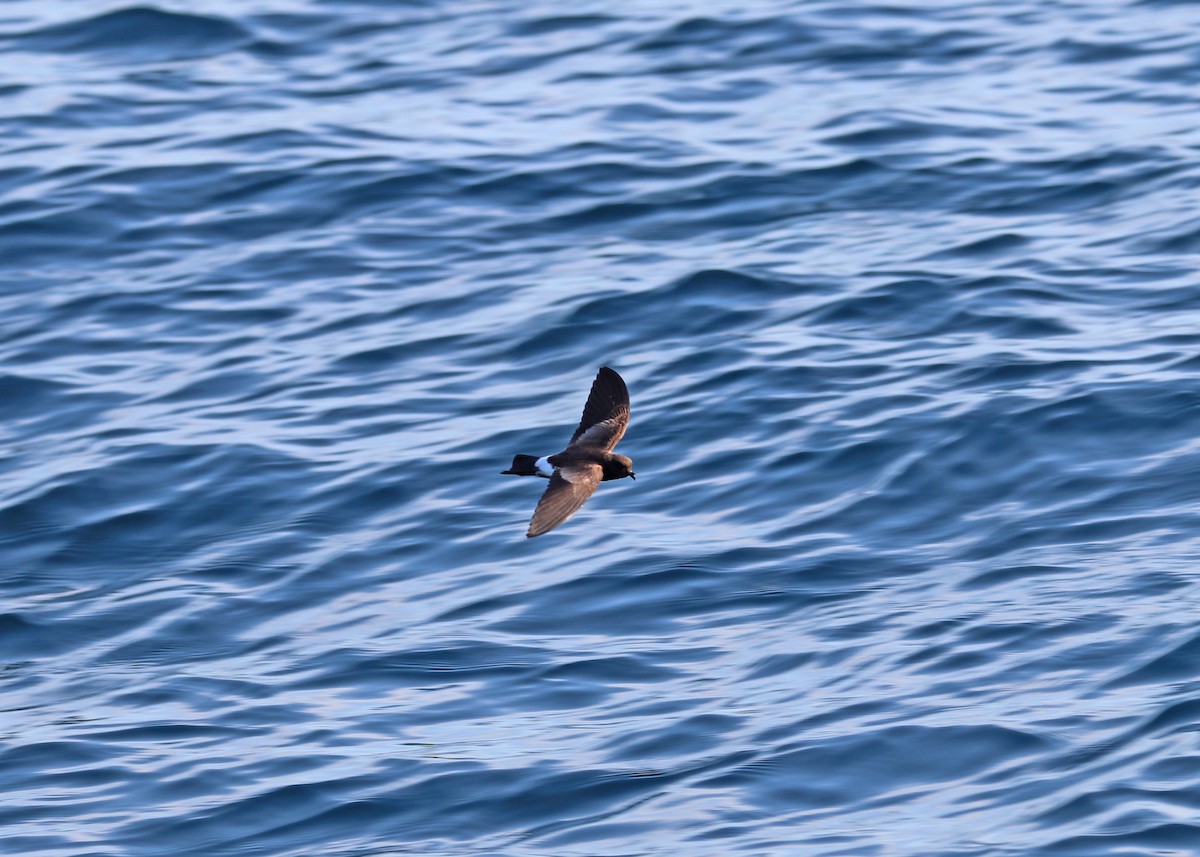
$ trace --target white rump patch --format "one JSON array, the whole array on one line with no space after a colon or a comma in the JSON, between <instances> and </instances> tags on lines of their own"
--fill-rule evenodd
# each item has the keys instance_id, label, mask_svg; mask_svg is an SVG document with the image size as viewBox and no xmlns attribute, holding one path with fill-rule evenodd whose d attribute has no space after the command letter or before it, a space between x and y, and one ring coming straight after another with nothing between
<instances>
[{"instance_id":1,"label":"white rump patch","mask_svg":"<svg viewBox=\"0 0 1200 857\"><path fill-rule=\"evenodd\" d=\"M552 476L554 469L553 465L549 464L548 457L549 456L536 459L535 466L539 475L545 476L547 477Z\"/></svg>"}]
</instances>

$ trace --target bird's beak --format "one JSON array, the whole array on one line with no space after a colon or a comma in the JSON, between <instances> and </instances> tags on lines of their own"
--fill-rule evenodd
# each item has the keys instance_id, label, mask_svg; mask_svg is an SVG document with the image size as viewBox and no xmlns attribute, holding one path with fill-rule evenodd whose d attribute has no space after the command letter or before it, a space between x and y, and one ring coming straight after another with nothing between
<instances>
[{"instance_id":1,"label":"bird's beak","mask_svg":"<svg viewBox=\"0 0 1200 857\"><path fill-rule=\"evenodd\" d=\"M636 480L635 474L631 472L629 475L631 479L633 479L635 482Z\"/></svg>"}]
</instances>

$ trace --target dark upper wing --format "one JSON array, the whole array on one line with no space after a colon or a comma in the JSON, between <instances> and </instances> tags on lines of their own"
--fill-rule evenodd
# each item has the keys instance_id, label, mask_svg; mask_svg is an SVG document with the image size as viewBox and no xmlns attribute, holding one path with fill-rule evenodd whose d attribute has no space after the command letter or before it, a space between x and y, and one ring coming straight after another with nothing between
<instances>
[{"instance_id":1,"label":"dark upper wing","mask_svg":"<svg viewBox=\"0 0 1200 857\"><path fill-rule=\"evenodd\" d=\"M555 470L531 520L526 537L538 536L554 528L574 514L595 491L602 479L603 472L600 464L584 463L559 468Z\"/></svg>"},{"instance_id":2,"label":"dark upper wing","mask_svg":"<svg viewBox=\"0 0 1200 857\"><path fill-rule=\"evenodd\" d=\"M594 446L610 451L623 436L628 425L630 412L630 401L626 384L617 372L607 367L601 367L594 381L579 425L571 439L570 444Z\"/></svg>"}]
</instances>

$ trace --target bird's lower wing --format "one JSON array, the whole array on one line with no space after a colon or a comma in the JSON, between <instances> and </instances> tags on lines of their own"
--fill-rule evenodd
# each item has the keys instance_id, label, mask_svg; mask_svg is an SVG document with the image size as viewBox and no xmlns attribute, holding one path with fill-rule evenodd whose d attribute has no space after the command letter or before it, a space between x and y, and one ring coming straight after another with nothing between
<instances>
[{"instance_id":1,"label":"bird's lower wing","mask_svg":"<svg viewBox=\"0 0 1200 857\"><path fill-rule=\"evenodd\" d=\"M557 468L551 477L547 488L540 500L529 525L526 537L534 537L548 532L572 516L596 490L602 478L603 472L600 464L588 463Z\"/></svg>"}]
</instances>

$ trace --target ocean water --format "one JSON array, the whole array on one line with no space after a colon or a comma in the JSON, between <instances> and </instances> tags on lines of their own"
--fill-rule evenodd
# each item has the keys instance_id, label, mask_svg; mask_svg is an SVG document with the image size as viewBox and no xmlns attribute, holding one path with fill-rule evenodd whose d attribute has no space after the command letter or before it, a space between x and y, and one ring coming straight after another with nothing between
<instances>
[{"instance_id":1,"label":"ocean water","mask_svg":"<svg viewBox=\"0 0 1200 857\"><path fill-rule=\"evenodd\" d=\"M0 853L49 857L719 856L1132 857L1200 852L1200 5L1162 0L807 2L308 0L9 0L0 7ZM619 450L634 458L639 480L607 483L573 520L537 540L523 534L544 482L500 476L514 453L551 454L569 438L598 365L616 367L631 386L633 422Z\"/></svg>"}]
</instances>

